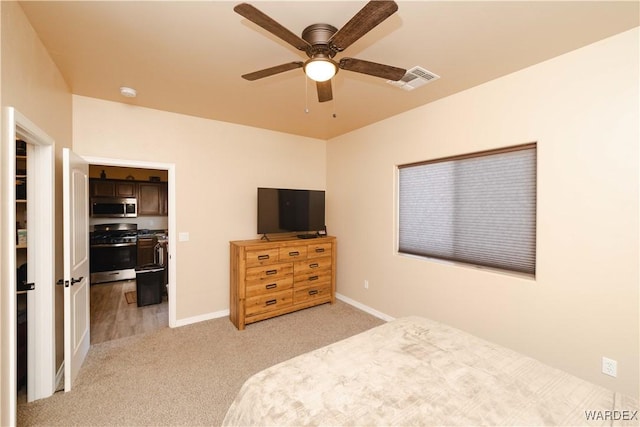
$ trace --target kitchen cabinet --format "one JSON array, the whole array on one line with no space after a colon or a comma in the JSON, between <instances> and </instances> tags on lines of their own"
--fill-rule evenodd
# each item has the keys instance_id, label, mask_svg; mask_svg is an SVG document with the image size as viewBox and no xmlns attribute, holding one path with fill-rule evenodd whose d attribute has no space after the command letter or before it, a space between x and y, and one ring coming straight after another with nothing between
<instances>
[{"instance_id":1,"label":"kitchen cabinet","mask_svg":"<svg viewBox=\"0 0 640 427\"><path fill-rule=\"evenodd\" d=\"M91 197L136 197L137 193L137 184L135 181L123 180L124 181L114 180L92 179L90 181L90 193Z\"/></svg>"},{"instance_id":2,"label":"kitchen cabinet","mask_svg":"<svg viewBox=\"0 0 640 427\"><path fill-rule=\"evenodd\" d=\"M158 241L156 237L138 237L137 254L137 265L140 266L154 263L155 247Z\"/></svg>"},{"instance_id":3,"label":"kitchen cabinet","mask_svg":"<svg viewBox=\"0 0 640 427\"><path fill-rule=\"evenodd\" d=\"M167 204L167 183L163 182L138 182L138 215L142 216L146 215L151 216L166 216L168 213Z\"/></svg>"},{"instance_id":4,"label":"kitchen cabinet","mask_svg":"<svg viewBox=\"0 0 640 427\"><path fill-rule=\"evenodd\" d=\"M168 216L168 184L165 182L152 182L142 181L102 179L92 178L90 181L90 197L126 197L137 198L137 216Z\"/></svg>"}]
</instances>

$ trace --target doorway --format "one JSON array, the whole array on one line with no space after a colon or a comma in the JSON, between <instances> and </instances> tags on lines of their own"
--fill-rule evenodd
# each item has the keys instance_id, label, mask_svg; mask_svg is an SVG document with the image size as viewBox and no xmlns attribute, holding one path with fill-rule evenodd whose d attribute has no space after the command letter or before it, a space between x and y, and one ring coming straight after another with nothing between
<instances>
[{"instance_id":1,"label":"doorway","mask_svg":"<svg viewBox=\"0 0 640 427\"><path fill-rule=\"evenodd\" d=\"M158 233L164 231L164 244L163 261L166 266L166 293L163 297L164 307L159 305L151 304L141 307L148 312L166 310L163 327L176 327L176 263L175 250L177 237L175 219L175 164L83 156L90 166L90 177L96 179L127 181L142 183L142 191L152 191L154 183L166 183L166 196L159 214L149 205L143 205L138 207L140 215L135 218L113 218L91 219L90 224L94 225L100 222L116 222L120 223L135 222L143 232ZM110 287L97 285L92 285L92 305L94 304L93 294L96 293L96 298L108 298L103 295L99 295L95 291L101 290L110 295L108 299L112 300L112 308L115 299L119 297L120 318L131 320L132 312L137 316L144 314L145 310L138 310L137 300L126 300L128 294L136 289L136 281L128 279ZM152 317L157 317L151 323L156 322L163 315L155 316L156 312ZM114 331L115 336L121 336L124 332ZM92 308L92 316L105 314L101 313L94 313ZM139 329L144 330L145 325L140 325ZM153 328L153 324L146 326ZM102 307L108 311L108 307ZM96 341L102 339L97 337Z\"/></svg>"},{"instance_id":2,"label":"doorway","mask_svg":"<svg viewBox=\"0 0 640 427\"><path fill-rule=\"evenodd\" d=\"M89 183L91 202L90 232L91 260L91 288L90 293L91 345L111 340L153 331L168 326L168 238L169 233L168 210L168 170L126 167L100 164L89 164Z\"/></svg>"}]
</instances>

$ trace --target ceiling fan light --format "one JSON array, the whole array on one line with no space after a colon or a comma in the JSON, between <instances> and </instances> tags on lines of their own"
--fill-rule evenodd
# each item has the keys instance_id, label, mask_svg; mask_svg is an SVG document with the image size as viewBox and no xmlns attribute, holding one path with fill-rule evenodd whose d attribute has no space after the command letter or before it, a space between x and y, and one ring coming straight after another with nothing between
<instances>
[{"instance_id":1,"label":"ceiling fan light","mask_svg":"<svg viewBox=\"0 0 640 427\"><path fill-rule=\"evenodd\" d=\"M307 76L311 79L318 82L323 82L328 80L332 78L337 72L338 68L336 63L330 59L326 58L312 58L306 62L304 66L304 70Z\"/></svg>"}]
</instances>

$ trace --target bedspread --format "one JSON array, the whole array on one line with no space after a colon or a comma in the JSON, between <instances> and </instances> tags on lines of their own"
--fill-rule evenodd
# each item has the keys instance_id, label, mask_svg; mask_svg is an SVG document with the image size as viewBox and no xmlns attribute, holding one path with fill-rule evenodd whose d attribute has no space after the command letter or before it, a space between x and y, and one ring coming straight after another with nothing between
<instances>
[{"instance_id":1,"label":"bedspread","mask_svg":"<svg viewBox=\"0 0 640 427\"><path fill-rule=\"evenodd\" d=\"M276 425L350 425L420 426L429 425L594 425L638 425L638 401L610 391L513 351L434 321L418 317L409 317L396 320L349 338L294 358L257 373L244 384L228 411L223 426Z\"/></svg>"}]
</instances>

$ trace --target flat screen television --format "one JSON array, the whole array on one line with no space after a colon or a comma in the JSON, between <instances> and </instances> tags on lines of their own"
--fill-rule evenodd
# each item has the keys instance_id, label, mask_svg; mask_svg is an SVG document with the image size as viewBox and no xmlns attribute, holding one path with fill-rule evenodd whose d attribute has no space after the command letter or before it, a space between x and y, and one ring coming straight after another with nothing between
<instances>
[{"instance_id":1,"label":"flat screen television","mask_svg":"<svg viewBox=\"0 0 640 427\"><path fill-rule=\"evenodd\" d=\"M299 237L314 237L320 231L325 230L325 191L318 190L265 188L257 188L257 232L264 235L277 233L300 232L308 233L299 235ZM316 234L307 234L311 232Z\"/></svg>"}]
</instances>

